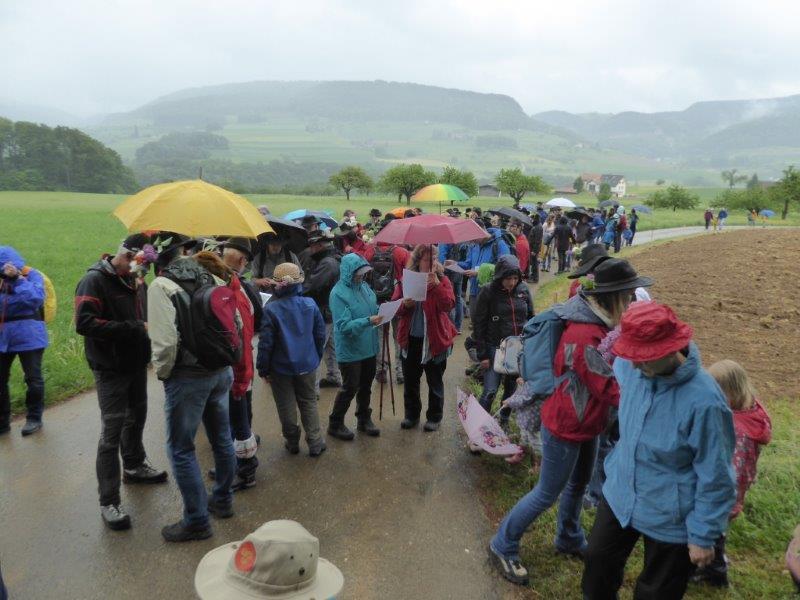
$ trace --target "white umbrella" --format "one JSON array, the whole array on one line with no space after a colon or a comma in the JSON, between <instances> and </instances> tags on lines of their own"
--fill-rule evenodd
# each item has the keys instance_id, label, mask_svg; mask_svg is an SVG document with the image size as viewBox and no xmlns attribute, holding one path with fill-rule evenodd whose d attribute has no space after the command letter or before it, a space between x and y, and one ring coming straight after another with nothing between
<instances>
[{"instance_id":1,"label":"white umbrella","mask_svg":"<svg viewBox=\"0 0 800 600\"><path fill-rule=\"evenodd\" d=\"M575 208L576 204L570 200L562 197L558 197L550 200L544 206L550 207Z\"/></svg>"}]
</instances>

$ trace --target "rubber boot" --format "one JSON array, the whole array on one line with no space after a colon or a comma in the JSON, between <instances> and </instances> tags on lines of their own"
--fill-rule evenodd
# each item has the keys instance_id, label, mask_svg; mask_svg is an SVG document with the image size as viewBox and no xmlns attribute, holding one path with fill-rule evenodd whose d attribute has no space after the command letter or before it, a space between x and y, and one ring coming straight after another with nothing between
<instances>
[{"instance_id":1,"label":"rubber boot","mask_svg":"<svg viewBox=\"0 0 800 600\"><path fill-rule=\"evenodd\" d=\"M380 435L380 430L374 423L371 418L371 409L367 409L362 415L358 416L358 423L357 427L358 431L372 437L376 437Z\"/></svg>"}]
</instances>

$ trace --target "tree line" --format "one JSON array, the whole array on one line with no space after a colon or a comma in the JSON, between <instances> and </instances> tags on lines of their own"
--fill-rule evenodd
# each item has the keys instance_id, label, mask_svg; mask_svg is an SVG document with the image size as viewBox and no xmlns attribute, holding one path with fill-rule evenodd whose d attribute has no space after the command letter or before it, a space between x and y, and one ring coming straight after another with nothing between
<instances>
[{"instance_id":1,"label":"tree line","mask_svg":"<svg viewBox=\"0 0 800 600\"><path fill-rule=\"evenodd\" d=\"M0 190L50 190L101 193L132 193L139 187L132 171L124 164L117 153L79 130L66 127L52 127L23 121L16 122L0 117Z\"/></svg>"}]
</instances>

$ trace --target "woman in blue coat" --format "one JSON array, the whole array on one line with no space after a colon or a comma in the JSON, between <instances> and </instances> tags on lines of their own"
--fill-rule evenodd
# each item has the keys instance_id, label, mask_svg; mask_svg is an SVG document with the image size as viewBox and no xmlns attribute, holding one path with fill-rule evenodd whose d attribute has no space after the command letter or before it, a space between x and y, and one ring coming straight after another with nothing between
<instances>
[{"instance_id":1,"label":"woman in blue coat","mask_svg":"<svg viewBox=\"0 0 800 600\"><path fill-rule=\"evenodd\" d=\"M41 370L43 352L48 345L48 337L42 313L45 297L44 282L41 273L31 268L26 274L22 273L25 262L16 250L8 246L0 246L0 434L10 431L10 404L9 379L11 366L15 358L19 357L27 388L26 400L27 414L26 423L21 432L24 437L41 429L44 403L44 383Z\"/></svg>"},{"instance_id":2,"label":"woman in blue coat","mask_svg":"<svg viewBox=\"0 0 800 600\"><path fill-rule=\"evenodd\" d=\"M377 325L380 321L376 296L364 277L371 269L368 262L361 256L354 253L342 257L339 280L330 293L329 304L333 320L336 357L343 379L342 387L336 396L329 421L328 435L347 441L354 439L354 433L344 425L344 418L354 397L356 397L358 430L370 436L378 436L380 432L371 419L370 397L372 381L376 372L376 362L379 349Z\"/></svg>"}]
</instances>

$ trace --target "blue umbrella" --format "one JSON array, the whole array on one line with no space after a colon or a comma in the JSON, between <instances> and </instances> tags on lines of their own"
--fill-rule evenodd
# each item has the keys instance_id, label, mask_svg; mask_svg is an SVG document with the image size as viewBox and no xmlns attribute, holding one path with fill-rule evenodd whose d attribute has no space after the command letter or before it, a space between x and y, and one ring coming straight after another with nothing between
<instances>
[{"instance_id":1,"label":"blue umbrella","mask_svg":"<svg viewBox=\"0 0 800 600\"><path fill-rule=\"evenodd\" d=\"M642 205L637 205L632 207L634 209L638 212L640 213L647 214L651 214L653 210L649 207Z\"/></svg>"},{"instance_id":2,"label":"blue umbrella","mask_svg":"<svg viewBox=\"0 0 800 600\"><path fill-rule=\"evenodd\" d=\"M332 229L338 227L337 221L331 217L329 213L322 211L318 211L306 209L297 209L286 214L283 218L290 221L299 221L308 216L313 216Z\"/></svg>"},{"instance_id":3,"label":"blue umbrella","mask_svg":"<svg viewBox=\"0 0 800 600\"><path fill-rule=\"evenodd\" d=\"M762 209L759 213L759 215L768 218L775 216L775 212L771 210L767 209Z\"/></svg>"}]
</instances>

